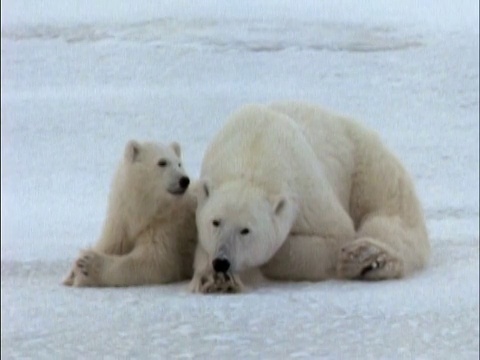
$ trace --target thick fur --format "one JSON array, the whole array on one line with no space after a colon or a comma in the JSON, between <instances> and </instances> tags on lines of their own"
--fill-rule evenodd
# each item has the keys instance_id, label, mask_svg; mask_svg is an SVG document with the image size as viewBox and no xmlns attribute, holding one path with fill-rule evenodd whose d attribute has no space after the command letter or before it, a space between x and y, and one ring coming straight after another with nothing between
<instances>
[{"instance_id":1,"label":"thick fur","mask_svg":"<svg viewBox=\"0 0 480 360\"><path fill-rule=\"evenodd\" d=\"M126 146L124 156L114 177L109 197L107 214L102 233L96 245L91 249L82 251L63 283L69 286L129 286L147 284L162 284L191 278L193 257L197 236L195 218L196 198L187 190L188 184L186 173L182 167L180 146L176 143L166 146L154 143L139 143L131 140Z\"/></svg>"},{"instance_id":2,"label":"thick fur","mask_svg":"<svg viewBox=\"0 0 480 360\"><path fill-rule=\"evenodd\" d=\"M197 292L241 292L245 271L259 270L268 278L282 280L308 280L315 281L329 278L362 279L374 280L400 278L424 266L428 258L430 248L423 214L411 180L401 163L382 143L376 134L352 120L326 111L313 105L298 103L279 103L268 105L247 105L232 116L207 149L203 162L198 193L197 225L199 233L191 290ZM227 274L231 282L228 286L218 286L212 265L214 259L227 259L231 265Z\"/></svg>"}]
</instances>

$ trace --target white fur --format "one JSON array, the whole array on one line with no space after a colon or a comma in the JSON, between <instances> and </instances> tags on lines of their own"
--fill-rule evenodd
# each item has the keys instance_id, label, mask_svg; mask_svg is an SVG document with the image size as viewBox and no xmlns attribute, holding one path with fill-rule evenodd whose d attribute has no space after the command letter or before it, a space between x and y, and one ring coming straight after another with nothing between
<instances>
[{"instance_id":1,"label":"white fur","mask_svg":"<svg viewBox=\"0 0 480 360\"><path fill-rule=\"evenodd\" d=\"M176 142L166 146L149 142L141 144L131 140L126 146L123 158L114 177L109 197L107 214L102 233L93 249L83 251L75 263L63 284L77 286L126 286L177 281L190 278L192 274L193 253L196 242L196 229L195 218L196 198L188 191L181 195L180 179L187 176L181 164L180 147Z\"/></svg>"},{"instance_id":2,"label":"white fur","mask_svg":"<svg viewBox=\"0 0 480 360\"><path fill-rule=\"evenodd\" d=\"M203 162L198 197L197 222L199 241L191 290L204 292L213 291L202 285L212 273L212 262L216 257L230 260L232 276L236 276L249 269L256 268L269 278L287 280L319 280L332 277L372 279L398 278L424 266L429 254L429 244L422 211L416 196L413 184L404 168L394 155L382 144L377 135L354 121L311 105L299 103L279 103L268 105L248 105L235 112L207 149ZM241 236L240 230L249 228L249 235ZM211 224L214 219L221 224L216 227Z\"/></svg>"}]
</instances>

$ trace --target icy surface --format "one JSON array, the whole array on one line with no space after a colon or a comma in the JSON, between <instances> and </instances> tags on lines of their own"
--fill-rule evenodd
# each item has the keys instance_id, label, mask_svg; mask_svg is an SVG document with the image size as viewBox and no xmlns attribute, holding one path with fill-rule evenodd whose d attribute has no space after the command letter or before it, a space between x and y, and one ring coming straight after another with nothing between
<instances>
[{"instance_id":1,"label":"icy surface","mask_svg":"<svg viewBox=\"0 0 480 360\"><path fill-rule=\"evenodd\" d=\"M269 1L193 2L141 1L33 1L2 1L1 160L1 283L1 355L10 358L266 358L479 359L479 46L478 1L391 1L387 2L323 1L285 2ZM198 176L203 150L230 112L246 102L262 102L281 99L298 99L314 102L355 117L376 129L411 171L425 209L433 250L428 269L402 281L371 283L329 281L320 283L274 283L238 296L196 296L186 293L185 284L123 289L71 289L58 285L79 250L93 243L100 232L111 177L127 139L178 141L183 145L186 167L194 177Z\"/></svg>"}]
</instances>

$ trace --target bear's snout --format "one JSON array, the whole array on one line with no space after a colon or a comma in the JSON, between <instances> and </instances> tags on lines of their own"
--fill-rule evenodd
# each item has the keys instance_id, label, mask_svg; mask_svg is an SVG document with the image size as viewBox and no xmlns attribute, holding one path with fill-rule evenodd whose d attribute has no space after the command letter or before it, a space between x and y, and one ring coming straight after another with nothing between
<instances>
[{"instance_id":1,"label":"bear's snout","mask_svg":"<svg viewBox=\"0 0 480 360\"><path fill-rule=\"evenodd\" d=\"M180 188L185 189L187 189L190 183L190 181L188 177L184 176L180 178L179 183Z\"/></svg>"},{"instance_id":2,"label":"bear's snout","mask_svg":"<svg viewBox=\"0 0 480 360\"><path fill-rule=\"evenodd\" d=\"M220 273L218 272L225 273L229 270L230 266L230 264L229 260L222 258L216 258L212 261L212 265L215 271L215 272Z\"/></svg>"}]
</instances>

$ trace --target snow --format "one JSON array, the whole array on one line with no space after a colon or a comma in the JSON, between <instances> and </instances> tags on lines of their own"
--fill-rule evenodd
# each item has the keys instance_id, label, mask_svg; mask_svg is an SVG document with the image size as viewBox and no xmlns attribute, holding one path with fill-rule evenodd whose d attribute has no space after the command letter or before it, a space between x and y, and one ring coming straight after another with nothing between
<instances>
[{"instance_id":1,"label":"snow","mask_svg":"<svg viewBox=\"0 0 480 360\"><path fill-rule=\"evenodd\" d=\"M366 1L306 1L302 2L244 1L169 2L163 1L21 1L2 2L1 157L1 355L7 358L272 358L479 359L479 4L475 1ZM186 283L121 289L71 289L59 284L79 250L94 243L102 225L111 176L128 139L180 141L190 175L198 177L203 150L229 114L243 103L301 98L356 117L378 131L411 171L426 214L433 249L429 267L405 280L376 283L329 281L318 283L273 283L235 296L204 296L188 294Z\"/></svg>"}]
</instances>

